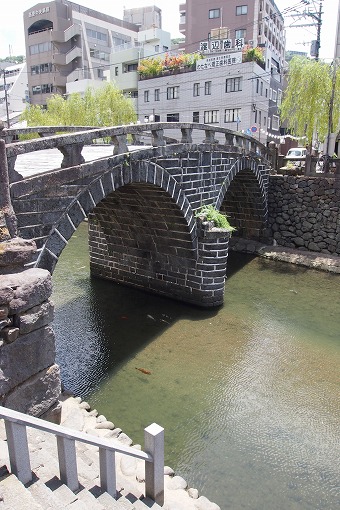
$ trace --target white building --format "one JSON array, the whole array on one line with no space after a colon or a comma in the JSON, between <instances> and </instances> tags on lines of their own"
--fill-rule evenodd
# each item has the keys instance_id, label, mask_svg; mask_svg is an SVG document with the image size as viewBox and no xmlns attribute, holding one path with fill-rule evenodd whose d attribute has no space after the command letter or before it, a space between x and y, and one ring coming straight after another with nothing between
<instances>
[{"instance_id":1,"label":"white building","mask_svg":"<svg viewBox=\"0 0 340 510\"><path fill-rule=\"evenodd\" d=\"M137 34L137 38L133 41L123 45L111 54L111 59L110 78L124 94L131 97L134 101L138 112L138 76L137 69L140 61L144 58L154 56L164 57L166 52L170 49L171 41L170 33L157 28L150 29L141 31Z\"/></svg>"},{"instance_id":2,"label":"white building","mask_svg":"<svg viewBox=\"0 0 340 510\"><path fill-rule=\"evenodd\" d=\"M242 62L242 52L234 52L229 54L209 55L206 59L197 61L197 70L185 70L159 77L140 80L138 84L138 119L143 122L153 116L156 121L167 122L195 122L212 124L253 135L256 139L265 144L270 139L270 135L279 137L279 117L277 113L277 103L282 95L282 91L273 90L271 75L266 69L255 62ZM267 132L270 125L270 134Z\"/></svg>"},{"instance_id":3,"label":"white building","mask_svg":"<svg viewBox=\"0 0 340 510\"><path fill-rule=\"evenodd\" d=\"M14 64L6 67L1 73L0 92L0 119L7 123L9 118L11 126L18 119L25 108L28 100L27 67L25 62L20 64ZM8 114L8 119L7 118L7 112Z\"/></svg>"}]
</instances>

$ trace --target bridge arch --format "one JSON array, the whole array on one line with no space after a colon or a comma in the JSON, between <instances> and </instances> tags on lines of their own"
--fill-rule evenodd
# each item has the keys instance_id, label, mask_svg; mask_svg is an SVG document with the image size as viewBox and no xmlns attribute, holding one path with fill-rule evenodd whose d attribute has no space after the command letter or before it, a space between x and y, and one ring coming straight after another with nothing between
<instances>
[{"instance_id":1,"label":"bridge arch","mask_svg":"<svg viewBox=\"0 0 340 510\"><path fill-rule=\"evenodd\" d=\"M62 251L80 223L86 218L90 217L92 226L105 216L105 209L109 209L111 203L112 212L116 217L116 224L120 216L122 222L126 220L127 208L124 209L123 197L139 196L139 203L141 209L142 198L154 190L154 194L160 196L166 204L163 214L172 212L166 219L165 228L158 230L154 226L153 245L157 246L157 239L163 241L167 238L167 249L174 248L169 241L176 238L177 244L177 256L181 251L179 246L182 242L183 254L185 245L191 257L197 258L197 233L195 218L190 204L179 184L165 169L153 162L142 160L129 164L125 161L96 178L71 202L53 228L46 241L36 262L36 267L48 269L52 274ZM162 214L158 207L152 209L148 207L147 211L139 211L139 227L142 228L141 222L143 220L152 226ZM170 223L173 219L172 225L178 227L174 231L178 237L166 236L166 232L171 233ZM105 238L110 237L106 228L104 227L103 234ZM131 210L136 212L138 207L137 202ZM163 231L163 238L156 233ZM145 210L148 205L144 199ZM154 199L158 205L160 201ZM131 225L130 229L137 228ZM125 209L125 220L123 215Z\"/></svg>"},{"instance_id":2,"label":"bridge arch","mask_svg":"<svg viewBox=\"0 0 340 510\"><path fill-rule=\"evenodd\" d=\"M267 202L268 173L264 167L263 163L254 158L243 157L235 161L229 173L223 183L217 200L216 207L230 218L232 224L236 229L235 235L249 239L260 240L264 237L267 224L268 211Z\"/></svg>"}]
</instances>

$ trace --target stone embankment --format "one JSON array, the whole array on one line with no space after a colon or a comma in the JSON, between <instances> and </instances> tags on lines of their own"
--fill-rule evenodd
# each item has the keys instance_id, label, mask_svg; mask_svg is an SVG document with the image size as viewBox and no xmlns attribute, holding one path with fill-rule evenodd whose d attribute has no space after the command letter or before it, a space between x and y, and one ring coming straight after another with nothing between
<instances>
[{"instance_id":1,"label":"stone embankment","mask_svg":"<svg viewBox=\"0 0 340 510\"><path fill-rule=\"evenodd\" d=\"M299 176L282 176L276 175L269 178L268 206L268 221L269 227L268 236L276 241L278 245L284 246L289 248L306 250L327 255L340 255L340 175L334 178Z\"/></svg>"},{"instance_id":2,"label":"stone embankment","mask_svg":"<svg viewBox=\"0 0 340 510\"><path fill-rule=\"evenodd\" d=\"M58 478L57 449L55 438L45 432L29 429L28 436L32 468L35 475L33 483L28 486L22 485L15 476L8 473L9 463L4 424L0 422L0 507L4 510L63 510L67 508L71 510L134 510L160 509L161 507L143 495L144 487L144 462L128 456L116 453L116 459L118 499L114 500L106 493L99 493L99 469L98 448L77 442L77 454L78 472L81 489L75 494L66 486L61 484ZM89 404L82 401L80 397L75 398L67 394L62 394L62 403L61 424L66 427L80 431L126 445L141 449L141 445L134 445L131 439L119 428L95 410L91 410ZM164 467L165 499L163 510L219 510L220 507L199 494L197 490L189 487L186 481L181 477L176 475L170 467Z\"/></svg>"},{"instance_id":3,"label":"stone embankment","mask_svg":"<svg viewBox=\"0 0 340 510\"><path fill-rule=\"evenodd\" d=\"M271 246L255 241L242 238L232 237L229 243L230 250L240 252L251 254L274 260L285 262L311 268L340 274L340 256L323 254L301 250L279 246Z\"/></svg>"}]
</instances>

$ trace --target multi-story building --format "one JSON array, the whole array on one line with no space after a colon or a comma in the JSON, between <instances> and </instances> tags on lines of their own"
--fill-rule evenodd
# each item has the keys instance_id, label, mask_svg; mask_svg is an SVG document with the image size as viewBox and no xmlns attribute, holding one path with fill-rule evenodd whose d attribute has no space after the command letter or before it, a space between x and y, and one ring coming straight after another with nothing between
<instances>
[{"instance_id":1,"label":"multi-story building","mask_svg":"<svg viewBox=\"0 0 340 510\"><path fill-rule=\"evenodd\" d=\"M26 47L26 55L30 101L33 104L41 104L45 105L48 98L52 93L68 94L74 92L84 92L89 85L93 87L100 85L110 67L110 54L123 45L135 42L138 37L139 27L135 24L115 18L67 0L54 0L50 2L37 4L30 9L24 12L24 23ZM139 8L140 17L146 9L145 23L154 22L157 14L160 20L160 15L155 7L152 17L150 8ZM138 19L136 11L133 16Z\"/></svg>"},{"instance_id":2,"label":"multi-story building","mask_svg":"<svg viewBox=\"0 0 340 510\"><path fill-rule=\"evenodd\" d=\"M153 78L141 79L138 84L138 113L140 122L147 121L151 116L157 120L162 121L197 122L213 124L252 135L265 144L268 139L268 134L279 138L279 117L275 115L277 103L281 96L281 92L271 86L271 74L266 73L262 66L255 62L242 62L242 52L235 52L224 55L216 56L210 56L196 63L196 70L190 70Z\"/></svg>"},{"instance_id":3,"label":"multi-story building","mask_svg":"<svg viewBox=\"0 0 340 510\"><path fill-rule=\"evenodd\" d=\"M0 72L1 79L0 88L0 119L11 124L17 121L24 109L28 100L27 68L25 63L16 64L12 63L9 65Z\"/></svg>"},{"instance_id":4,"label":"multi-story building","mask_svg":"<svg viewBox=\"0 0 340 510\"><path fill-rule=\"evenodd\" d=\"M137 40L132 41L117 48L115 52L111 54L111 69L110 78L124 94L132 98L138 112L138 74L137 69L139 64L142 59L153 56L163 56L170 49L171 43L171 38L170 33L157 28L153 28L146 30L141 30L137 35Z\"/></svg>"},{"instance_id":5,"label":"multi-story building","mask_svg":"<svg viewBox=\"0 0 340 510\"><path fill-rule=\"evenodd\" d=\"M273 0L220 0L216 4L216 0L187 0L179 5L180 17L179 29L185 38L184 49L188 52L199 51L201 43L207 41L213 45L216 38L230 40L234 46L238 41L243 39L243 43L254 47L261 46L270 50L272 58L282 67L284 62L285 40L284 20L281 14ZM270 58L265 67L270 68L272 64Z\"/></svg>"},{"instance_id":6,"label":"multi-story building","mask_svg":"<svg viewBox=\"0 0 340 510\"><path fill-rule=\"evenodd\" d=\"M124 9L123 20L138 26L141 31L147 30L151 27L156 28L162 28L162 16L161 9L155 6L151 6L147 7L127 9Z\"/></svg>"}]
</instances>

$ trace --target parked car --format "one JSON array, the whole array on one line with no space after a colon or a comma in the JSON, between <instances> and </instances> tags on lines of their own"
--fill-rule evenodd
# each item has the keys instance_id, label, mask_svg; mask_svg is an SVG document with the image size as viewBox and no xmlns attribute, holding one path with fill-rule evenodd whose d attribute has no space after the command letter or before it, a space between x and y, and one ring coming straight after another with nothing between
<instances>
[{"instance_id":1,"label":"parked car","mask_svg":"<svg viewBox=\"0 0 340 510\"><path fill-rule=\"evenodd\" d=\"M305 162L307 151L306 147L297 147L289 149L284 159L285 165L279 169L284 173L302 173L305 167Z\"/></svg>"}]
</instances>

